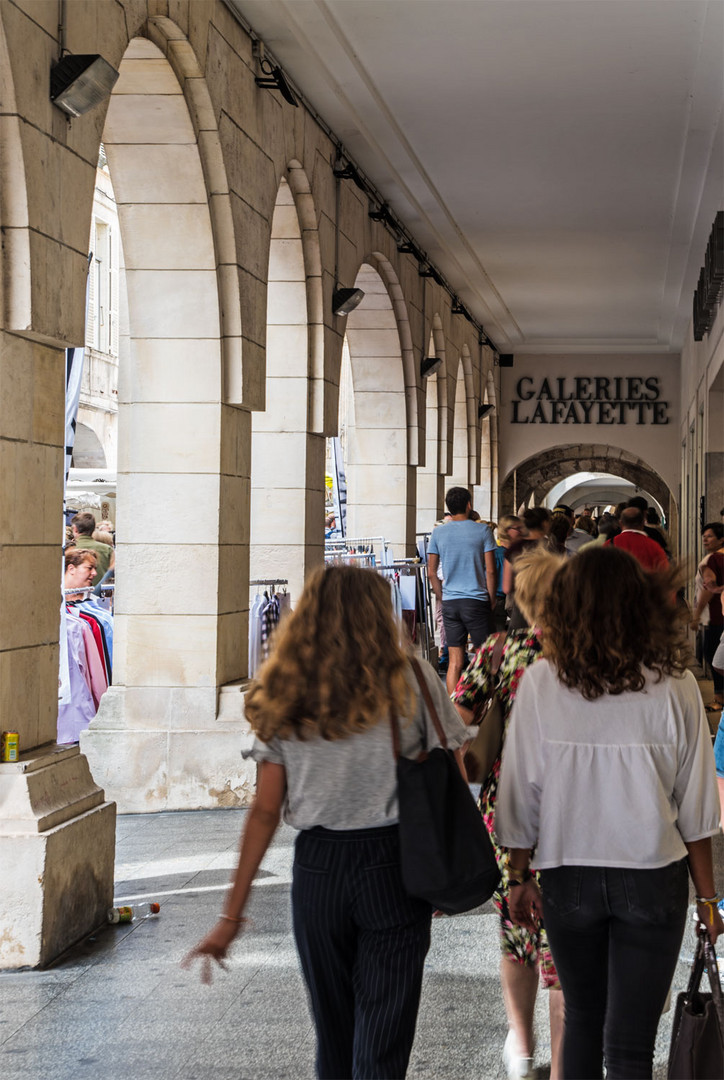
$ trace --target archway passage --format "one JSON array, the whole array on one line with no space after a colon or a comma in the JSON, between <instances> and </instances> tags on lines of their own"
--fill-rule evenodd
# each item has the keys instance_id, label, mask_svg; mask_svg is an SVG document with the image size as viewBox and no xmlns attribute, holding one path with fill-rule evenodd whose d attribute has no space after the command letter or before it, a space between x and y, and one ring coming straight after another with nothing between
<instances>
[{"instance_id":1,"label":"archway passage","mask_svg":"<svg viewBox=\"0 0 724 1080\"><path fill-rule=\"evenodd\" d=\"M445 346L440 317L435 314L426 355L435 355L443 361L441 369L425 381L425 463L417 468L417 533L429 532L443 510L445 470L443 462L443 454L447 446L448 411L447 404L447 376L445 364Z\"/></svg>"},{"instance_id":2,"label":"archway passage","mask_svg":"<svg viewBox=\"0 0 724 1080\"><path fill-rule=\"evenodd\" d=\"M385 282L375 266L363 264L354 285L365 292L364 300L346 319L354 403L351 420L347 425L347 536L356 538L383 536L391 543L395 556L405 556L414 545L415 522L414 517L415 483L414 470L408 464L406 395L400 338L395 311Z\"/></svg>"},{"instance_id":3,"label":"archway passage","mask_svg":"<svg viewBox=\"0 0 724 1080\"><path fill-rule=\"evenodd\" d=\"M294 194L287 180L282 178L272 220L267 295L266 410L252 415L251 547L250 570L251 580L287 580L293 600L298 599L307 571L323 561L324 485L325 438L310 433L310 345L307 278L302 232ZM288 170L291 177L302 183L301 167Z\"/></svg>"},{"instance_id":4,"label":"archway passage","mask_svg":"<svg viewBox=\"0 0 724 1080\"><path fill-rule=\"evenodd\" d=\"M501 487L501 513L513 513L526 507L532 499L535 504L541 504L553 487L565 478L580 473L605 473L624 478L643 491L648 492L664 510L669 524L669 531L673 542L678 530L678 516L674 495L661 477L647 462L620 448L595 444L577 444L556 447L539 453L521 463L507 475Z\"/></svg>"}]
</instances>

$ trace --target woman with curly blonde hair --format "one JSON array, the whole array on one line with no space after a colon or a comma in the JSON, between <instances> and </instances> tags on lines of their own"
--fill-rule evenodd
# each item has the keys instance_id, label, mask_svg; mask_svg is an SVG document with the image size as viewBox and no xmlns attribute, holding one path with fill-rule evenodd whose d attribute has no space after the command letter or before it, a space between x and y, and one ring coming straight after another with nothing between
<instances>
[{"instance_id":1,"label":"woman with curly blonde hair","mask_svg":"<svg viewBox=\"0 0 724 1080\"><path fill-rule=\"evenodd\" d=\"M273 652L247 696L244 710L256 736L250 755L259 763L257 794L246 821L237 871L219 922L186 959L202 957L202 979L209 982L212 959L221 963L242 925L252 882L282 816L300 831L296 841L292 891L293 926L317 1030L317 1076L321 1078L404 1078L414 1035L425 958L430 940L431 906L405 893L400 873L396 773L390 717L400 717L400 753L414 759L425 746L440 745L430 719L415 689L416 683L395 622L388 582L373 571L337 565L311 573L297 607L279 630ZM451 748L459 755L470 734L458 717L432 667L420 664Z\"/></svg>"},{"instance_id":2,"label":"woman with curly blonde hair","mask_svg":"<svg viewBox=\"0 0 724 1080\"><path fill-rule=\"evenodd\" d=\"M687 913L689 873L697 893L697 914L714 941L723 928L713 878L711 836L719 831L719 805L710 734L696 680L688 667L675 601L676 569L647 572L628 552L605 546L584 548L558 570L543 609L544 657L523 674L510 719L498 793L497 824L499 840L509 848L510 913L516 923L533 928L542 914L565 999L564 1078L601 1078L604 1060L610 1080L651 1077L657 1027L677 962ZM540 889L528 866L535 845L534 865L540 872Z\"/></svg>"}]
</instances>

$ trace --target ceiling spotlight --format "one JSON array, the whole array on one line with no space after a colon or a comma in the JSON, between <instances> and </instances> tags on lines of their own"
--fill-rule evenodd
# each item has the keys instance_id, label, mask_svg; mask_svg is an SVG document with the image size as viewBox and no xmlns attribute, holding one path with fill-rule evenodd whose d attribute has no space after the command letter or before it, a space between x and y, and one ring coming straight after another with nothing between
<instances>
[{"instance_id":1,"label":"ceiling spotlight","mask_svg":"<svg viewBox=\"0 0 724 1080\"><path fill-rule=\"evenodd\" d=\"M429 264L421 268L418 271L420 277L430 277L435 283L441 287L445 286L443 280L439 272L431 265Z\"/></svg>"},{"instance_id":2,"label":"ceiling spotlight","mask_svg":"<svg viewBox=\"0 0 724 1080\"><path fill-rule=\"evenodd\" d=\"M263 56L259 56L259 64L264 75L255 77L256 86L279 91L284 99L292 106L297 107L298 102L284 74L278 65L274 65Z\"/></svg>"},{"instance_id":3,"label":"ceiling spotlight","mask_svg":"<svg viewBox=\"0 0 724 1080\"><path fill-rule=\"evenodd\" d=\"M495 409L495 405L487 403L480 403L478 409L478 419L482 419L491 414Z\"/></svg>"},{"instance_id":4,"label":"ceiling spotlight","mask_svg":"<svg viewBox=\"0 0 724 1080\"><path fill-rule=\"evenodd\" d=\"M50 69L50 97L52 102L70 116L77 117L84 114L108 97L119 77L119 73L99 54L72 55L68 54Z\"/></svg>"},{"instance_id":5,"label":"ceiling spotlight","mask_svg":"<svg viewBox=\"0 0 724 1080\"><path fill-rule=\"evenodd\" d=\"M422 357L420 368L420 374L423 379L427 379L441 368L443 362L441 357L433 356Z\"/></svg>"},{"instance_id":6,"label":"ceiling spotlight","mask_svg":"<svg viewBox=\"0 0 724 1080\"><path fill-rule=\"evenodd\" d=\"M425 262L425 257L419 248L415 244L410 241L405 241L397 245L397 251L402 254L409 254L414 256L419 263Z\"/></svg>"},{"instance_id":7,"label":"ceiling spotlight","mask_svg":"<svg viewBox=\"0 0 724 1080\"><path fill-rule=\"evenodd\" d=\"M349 161L344 167L336 166L333 171L334 177L341 180L351 180L362 192L367 193L367 187L361 175L358 171Z\"/></svg>"},{"instance_id":8,"label":"ceiling spotlight","mask_svg":"<svg viewBox=\"0 0 724 1080\"><path fill-rule=\"evenodd\" d=\"M379 208L374 210L369 210L368 216L371 220L379 222L385 222L390 218L388 205L386 203L379 206Z\"/></svg>"},{"instance_id":9,"label":"ceiling spotlight","mask_svg":"<svg viewBox=\"0 0 724 1080\"><path fill-rule=\"evenodd\" d=\"M332 306L333 314L337 316L347 315L359 305L365 294L360 288L337 288L333 291L332 302Z\"/></svg>"}]
</instances>

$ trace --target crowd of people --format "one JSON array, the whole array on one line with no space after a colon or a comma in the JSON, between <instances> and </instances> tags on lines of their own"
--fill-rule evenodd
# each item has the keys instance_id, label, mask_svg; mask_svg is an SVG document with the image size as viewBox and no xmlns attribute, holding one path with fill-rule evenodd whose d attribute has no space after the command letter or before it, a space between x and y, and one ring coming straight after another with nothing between
<instances>
[{"instance_id":1,"label":"crowd of people","mask_svg":"<svg viewBox=\"0 0 724 1080\"><path fill-rule=\"evenodd\" d=\"M549 993L552 1079L602 1077L619 1080L651 1076L656 1034L682 941L692 882L698 919L714 943L724 929L714 877L711 838L720 831L722 811L716 779L724 784L724 734L715 760L708 717L690 665L688 627L708 615L707 658L721 625L724 548L720 523L709 524L693 613L682 603L681 580L660 524L636 499L596 518L559 506L503 517L496 528L475 519L468 490L453 487L446 495L448 516L429 538L428 572L447 643L446 688L432 666L422 663L427 694L419 695L384 580L367 570L337 565L313 573L246 699L246 713L256 738L250 756L258 762L257 796L245 823L238 866L219 921L186 959L200 958L206 982L244 926L252 882L282 816L298 829L292 885L293 924L317 1035L317 1070L319 1077L403 1077L410 1056L433 913L430 904L406 893L401 873L397 788L390 720L399 716L403 756L416 760L440 743L424 700L429 695L464 776L463 752L493 691L504 716L502 746L480 789L479 806L502 875L493 899L499 915L501 950L500 978L509 1031L501 1051L509 1079L534 1076L533 1013L539 981ZM723 647L716 640L712 669L724 667ZM711 707L721 709L721 680Z\"/></svg>"}]
</instances>

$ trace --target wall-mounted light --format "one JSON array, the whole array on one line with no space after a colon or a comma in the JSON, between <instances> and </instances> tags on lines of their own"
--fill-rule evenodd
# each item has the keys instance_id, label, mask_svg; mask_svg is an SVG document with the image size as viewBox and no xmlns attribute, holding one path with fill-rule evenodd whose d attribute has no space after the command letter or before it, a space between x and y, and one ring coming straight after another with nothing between
<instances>
[{"instance_id":1,"label":"wall-mounted light","mask_svg":"<svg viewBox=\"0 0 724 1080\"><path fill-rule=\"evenodd\" d=\"M332 304L333 314L337 316L346 315L357 307L364 297L364 291L358 288L335 288L332 298Z\"/></svg>"},{"instance_id":2,"label":"wall-mounted light","mask_svg":"<svg viewBox=\"0 0 724 1080\"><path fill-rule=\"evenodd\" d=\"M430 277L435 283L441 287L444 287L444 282L438 271L431 264L427 264L419 269L418 272L421 277Z\"/></svg>"},{"instance_id":3,"label":"wall-mounted light","mask_svg":"<svg viewBox=\"0 0 724 1080\"><path fill-rule=\"evenodd\" d=\"M50 79L50 97L52 102L70 116L77 117L84 114L108 97L119 77L119 72L110 65L102 56L95 54L74 55L68 54L51 68Z\"/></svg>"},{"instance_id":4,"label":"wall-mounted light","mask_svg":"<svg viewBox=\"0 0 724 1080\"><path fill-rule=\"evenodd\" d=\"M441 357L433 356L429 356L421 358L420 369L420 374L423 379L427 379L439 370L442 366L443 361Z\"/></svg>"},{"instance_id":5,"label":"wall-mounted light","mask_svg":"<svg viewBox=\"0 0 724 1080\"><path fill-rule=\"evenodd\" d=\"M350 180L363 192L367 194L367 186L361 175L355 167L349 162L342 166L338 158L338 161L334 168L333 174L337 180Z\"/></svg>"},{"instance_id":6,"label":"wall-mounted light","mask_svg":"<svg viewBox=\"0 0 724 1080\"><path fill-rule=\"evenodd\" d=\"M277 65L272 63L265 55L265 49L263 41L255 37L252 43L252 53L259 63L263 75L254 77L256 85L262 88L279 91L284 99L293 107L298 107L298 102L281 68Z\"/></svg>"},{"instance_id":7,"label":"wall-mounted light","mask_svg":"<svg viewBox=\"0 0 724 1080\"><path fill-rule=\"evenodd\" d=\"M478 419L481 420L490 415L495 409L495 405L488 403L480 403L478 409Z\"/></svg>"}]
</instances>

